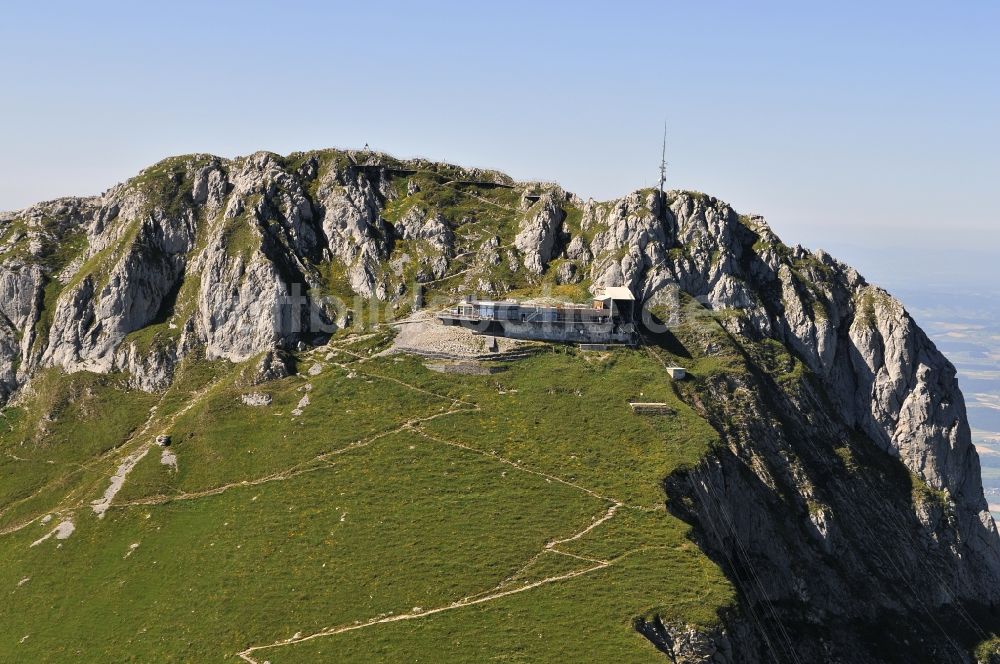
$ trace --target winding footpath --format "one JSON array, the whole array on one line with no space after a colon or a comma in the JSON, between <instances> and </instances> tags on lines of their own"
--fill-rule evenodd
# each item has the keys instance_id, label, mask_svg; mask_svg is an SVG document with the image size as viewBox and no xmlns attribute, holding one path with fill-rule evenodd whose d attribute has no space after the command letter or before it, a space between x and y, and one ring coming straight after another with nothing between
<instances>
[{"instance_id":1,"label":"winding footpath","mask_svg":"<svg viewBox=\"0 0 1000 664\"><path fill-rule=\"evenodd\" d=\"M608 504L604 512L594 516L586 526L566 536L549 541L516 571L492 588L433 608L415 610L398 614L383 614L361 621L332 626L307 635L299 633L274 643L251 646L237 653L238 657L249 664L265 664L255 657L257 653L368 628L378 625L419 619L459 609L485 604L552 584L567 581L605 569L626 557L652 547L640 547L608 560L592 558L561 550L560 546L579 540L609 521L623 508L650 511L663 508L627 505L622 501L560 477L524 466L501 455L437 436L425 430L422 425L439 418L482 410L478 404L428 390L393 377L358 370L357 365L371 359L341 347L337 350L354 357L353 365L327 360L331 365L374 379L388 381L431 397L449 402L451 407L444 411L407 420L396 427L361 439L280 471L254 479L243 480L201 490L118 502L113 501L130 472L155 444L147 436L157 418L155 406L142 427L125 442L75 471L87 469L123 453L128 452L121 460L102 497L91 502L91 507L99 518L110 508L156 505L215 496L232 489L250 487L289 479L330 467L335 456L366 447L395 434L409 431L431 441L487 457L522 472L570 487ZM577 569L531 581L517 582L544 555L557 555L578 560L583 564ZM71 512L84 504L85 496L72 503L72 498L82 493L87 496L93 484L72 490L56 508L1 531L0 535L16 532L50 514ZM191 394L190 402L160 425L166 430L198 403L219 383L220 379ZM138 441L144 442L131 451Z\"/></svg>"},{"instance_id":2,"label":"winding footpath","mask_svg":"<svg viewBox=\"0 0 1000 664\"><path fill-rule=\"evenodd\" d=\"M655 508L625 505L623 501L603 495L591 489L551 474L529 468L497 454L433 435L421 428L420 424L440 417L462 412L480 411L480 405L434 393L393 378L374 374L364 374L370 377L391 381L411 389L453 401L453 407L449 411L424 418L417 418L384 435L409 429L429 440L487 457L526 473L568 486L610 504L602 515L594 517L587 526L565 537L550 541L515 572L491 589L455 600L447 604L428 609L419 609L397 614L384 614L361 621L333 626L305 635L298 632L291 637L269 644L251 646L237 653L238 657L249 664L267 664L254 656L258 653L390 623L415 620L459 609L488 603L555 583L566 581L599 571L630 555L651 548L643 547L628 551L611 560L595 559L560 550L559 546L582 538L614 517L622 507L647 511ZM579 560L587 565L568 572L509 587L545 554L564 556ZM375 441L370 439L367 443L356 443L353 448Z\"/></svg>"}]
</instances>

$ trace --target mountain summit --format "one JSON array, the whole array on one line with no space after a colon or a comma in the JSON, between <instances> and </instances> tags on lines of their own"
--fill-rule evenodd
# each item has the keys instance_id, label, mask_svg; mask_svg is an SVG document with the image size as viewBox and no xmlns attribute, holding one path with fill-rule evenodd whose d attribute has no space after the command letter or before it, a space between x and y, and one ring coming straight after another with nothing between
<instances>
[{"instance_id":1,"label":"mountain summit","mask_svg":"<svg viewBox=\"0 0 1000 664\"><path fill-rule=\"evenodd\" d=\"M688 662L974 662L1000 625L1000 540L987 507L956 372L896 299L829 255L783 244L763 221L698 192L640 190L614 201L583 200L553 184L517 182L501 173L359 151L324 150L283 156L262 152L232 160L196 154L166 159L97 197L59 199L0 216L0 410L0 549L12 610L0 620L1 650L24 662L78 656L87 661L153 660L342 661L366 659L467 661L507 655L520 661L610 659ZM611 285L629 288L647 314L643 346L594 354L567 347L502 359L495 375L440 374L411 354L391 354L392 337L421 311L473 294L579 301ZM673 414L643 418L626 407L653 395ZM666 363L689 367L689 379L670 381Z\"/></svg>"}]
</instances>

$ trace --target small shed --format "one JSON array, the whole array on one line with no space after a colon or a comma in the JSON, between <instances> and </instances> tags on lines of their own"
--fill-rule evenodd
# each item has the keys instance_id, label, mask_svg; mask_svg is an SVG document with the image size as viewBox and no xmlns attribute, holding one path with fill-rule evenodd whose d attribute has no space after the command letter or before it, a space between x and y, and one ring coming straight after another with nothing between
<instances>
[{"instance_id":1,"label":"small shed","mask_svg":"<svg viewBox=\"0 0 1000 664\"><path fill-rule=\"evenodd\" d=\"M671 379L678 380L683 380L686 376L686 369L681 367L667 367L666 370L669 375Z\"/></svg>"},{"instance_id":2,"label":"small shed","mask_svg":"<svg viewBox=\"0 0 1000 664\"><path fill-rule=\"evenodd\" d=\"M655 402L630 402L629 404L634 414L669 415L674 414L674 410L665 403Z\"/></svg>"}]
</instances>

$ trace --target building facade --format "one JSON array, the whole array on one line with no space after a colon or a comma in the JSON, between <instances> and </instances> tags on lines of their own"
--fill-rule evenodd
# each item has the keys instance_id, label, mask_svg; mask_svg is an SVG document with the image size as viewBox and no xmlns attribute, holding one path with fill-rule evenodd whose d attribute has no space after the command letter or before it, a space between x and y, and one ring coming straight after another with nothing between
<instances>
[{"instance_id":1,"label":"building facade","mask_svg":"<svg viewBox=\"0 0 1000 664\"><path fill-rule=\"evenodd\" d=\"M593 344L619 344L634 345L639 341L635 325L635 300L628 288L609 288L593 300L592 305L571 305L547 306L523 304L512 300L495 301L465 298L455 307L439 313L438 317L444 324L461 326L478 333L521 339Z\"/></svg>"}]
</instances>

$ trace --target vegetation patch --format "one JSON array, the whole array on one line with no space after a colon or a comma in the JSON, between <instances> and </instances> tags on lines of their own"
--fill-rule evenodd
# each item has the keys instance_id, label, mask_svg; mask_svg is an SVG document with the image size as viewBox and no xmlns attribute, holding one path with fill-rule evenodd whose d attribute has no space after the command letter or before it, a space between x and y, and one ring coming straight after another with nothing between
<instances>
[{"instance_id":1,"label":"vegetation patch","mask_svg":"<svg viewBox=\"0 0 1000 664\"><path fill-rule=\"evenodd\" d=\"M27 514L53 508L66 496L92 478L97 469L93 462L126 441L149 416L149 409L156 401L156 396L126 390L121 376L92 374L84 372L66 375L53 368L39 373L30 385L35 395L4 419L7 426L0 426L0 528L16 523Z\"/></svg>"},{"instance_id":2,"label":"vegetation patch","mask_svg":"<svg viewBox=\"0 0 1000 664\"><path fill-rule=\"evenodd\" d=\"M92 376L76 384L55 373L39 385L38 411L8 410L0 442L6 450L52 445L70 435L96 439L73 464L93 469L16 508L16 501L37 492L49 476L5 484L0 504L27 518L78 495L71 538L30 547L45 529L37 522L0 538L0 588L12 588L17 609L0 615L1 648L28 660L74 656L103 661L212 660L292 637L409 613L418 618L321 638L259 653L270 662L371 659L458 661L503 651L531 661L592 650L603 660L658 661L662 656L631 627L636 616L658 615L695 624L713 624L719 608L733 604L732 590L719 570L688 540L688 526L666 513L660 481L679 465L696 463L716 433L683 402L657 359L640 350L581 355L567 348L511 363L501 375L444 375L427 370L420 357L378 355L388 336L337 337L330 347L298 356L299 375L254 386L242 377L251 367L188 357L178 368L174 384L162 396L125 392ZM103 521L88 510L123 454L161 434L169 434L176 467L163 464L155 445L132 471ZM636 418L627 407L630 397L668 402L677 414L667 418ZM240 398L250 391L266 393L268 405L245 405ZM33 442L42 409L55 422ZM10 478L19 462L0 463ZM143 436L131 437L148 417Z\"/></svg>"},{"instance_id":3,"label":"vegetation patch","mask_svg":"<svg viewBox=\"0 0 1000 664\"><path fill-rule=\"evenodd\" d=\"M32 349L43 349L47 347L49 338L48 336L53 322L55 309L59 298L64 289L64 285L57 279L48 276L43 292L38 320L35 322Z\"/></svg>"}]
</instances>

